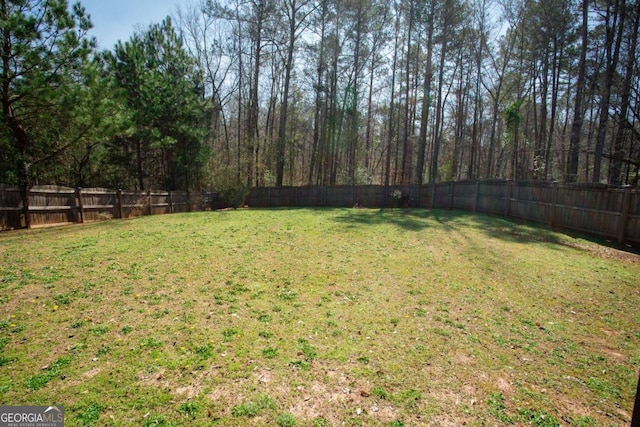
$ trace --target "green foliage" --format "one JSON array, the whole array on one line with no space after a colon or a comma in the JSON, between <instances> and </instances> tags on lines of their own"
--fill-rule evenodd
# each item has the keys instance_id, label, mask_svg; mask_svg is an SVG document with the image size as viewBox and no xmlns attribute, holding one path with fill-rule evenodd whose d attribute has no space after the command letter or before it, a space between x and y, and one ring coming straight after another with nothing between
<instances>
[{"instance_id":1,"label":"green foliage","mask_svg":"<svg viewBox=\"0 0 640 427\"><path fill-rule=\"evenodd\" d=\"M321 417L317 418L316 417L313 421L313 427L329 427L330 425L329 421L325 418Z\"/></svg>"},{"instance_id":2,"label":"green foliage","mask_svg":"<svg viewBox=\"0 0 640 427\"><path fill-rule=\"evenodd\" d=\"M82 426L88 426L97 425L100 415L103 409L102 405L96 403L92 403L85 406L81 407L76 417L77 422Z\"/></svg>"},{"instance_id":3,"label":"green foliage","mask_svg":"<svg viewBox=\"0 0 640 427\"><path fill-rule=\"evenodd\" d=\"M141 347L154 348L158 348L162 346L162 342L152 337L147 337L141 341Z\"/></svg>"},{"instance_id":4,"label":"green foliage","mask_svg":"<svg viewBox=\"0 0 640 427\"><path fill-rule=\"evenodd\" d=\"M495 417L500 421L506 423L512 423L512 417L506 414L506 406L504 397L501 393L495 392L490 395L487 404L489 408L489 413Z\"/></svg>"},{"instance_id":5,"label":"green foliage","mask_svg":"<svg viewBox=\"0 0 640 427\"><path fill-rule=\"evenodd\" d=\"M310 361L316 358L317 354L317 350L311 345L307 339L302 338L297 341L300 345L301 352L305 357L308 361Z\"/></svg>"},{"instance_id":6,"label":"green foliage","mask_svg":"<svg viewBox=\"0 0 640 427\"><path fill-rule=\"evenodd\" d=\"M223 338L224 336L224 341L230 341L235 337L241 332L236 328L228 328L222 331Z\"/></svg>"},{"instance_id":7,"label":"green foliage","mask_svg":"<svg viewBox=\"0 0 640 427\"><path fill-rule=\"evenodd\" d=\"M264 349L263 348L262 353L263 357L270 359L277 357L278 353L278 349L272 347L268 347Z\"/></svg>"},{"instance_id":8,"label":"green foliage","mask_svg":"<svg viewBox=\"0 0 640 427\"><path fill-rule=\"evenodd\" d=\"M294 416L292 414L288 413L282 413L277 419L276 421L278 426L281 427L292 427L296 425L296 421Z\"/></svg>"},{"instance_id":9,"label":"green foliage","mask_svg":"<svg viewBox=\"0 0 640 427\"><path fill-rule=\"evenodd\" d=\"M207 154L203 144L205 133L202 94L202 86L195 62L186 50L170 19L166 18L161 24L153 24L146 31L136 34L127 42L117 44L113 53L107 55L108 70L113 73L116 84L124 93L126 106L132 116L131 131L126 137L114 140L110 146L110 154L113 160L121 162L122 181L134 181L139 188L144 188L146 183L160 188L187 190L194 187L201 178Z\"/></svg>"},{"instance_id":10,"label":"green foliage","mask_svg":"<svg viewBox=\"0 0 640 427\"><path fill-rule=\"evenodd\" d=\"M380 387L375 387L371 390L371 394L374 396L376 396L381 399L385 400L389 397L388 393L384 388Z\"/></svg>"},{"instance_id":11,"label":"green foliage","mask_svg":"<svg viewBox=\"0 0 640 427\"><path fill-rule=\"evenodd\" d=\"M503 116L506 125L509 132L517 132L519 125L522 120L522 116L521 109L523 104L523 100L516 100L507 106L503 112Z\"/></svg>"},{"instance_id":12,"label":"green foliage","mask_svg":"<svg viewBox=\"0 0 640 427\"><path fill-rule=\"evenodd\" d=\"M597 425L595 421L592 417L588 416L580 416L570 422L572 422L572 424L571 425L575 427L594 427Z\"/></svg>"},{"instance_id":13,"label":"green foliage","mask_svg":"<svg viewBox=\"0 0 640 427\"><path fill-rule=\"evenodd\" d=\"M8 357L0 356L0 367L4 366L10 363L14 360L14 358Z\"/></svg>"},{"instance_id":14,"label":"green foliage","mask_svg":"<svg viewBox=\"0 0 640 427\"><path fill-rule=\"evenodd\" d=\"M520 416L523 422L536 427L560 427L560 423L552 416L543 411L535 410L524 409L520 411Z\"/></svg>"},{"instance_id":15,"label":"green foliage","mask_svg":"<svg viewBox=\"0 0 640 427\"><path fill-rule=\"evenodd\" d=\"M216 186L219 207L226 207L237 208L243 206L247 197L249 194L249 187L242 183L236 182L232 180L223 180L218 182Z\"/></svg>"},{"instance_id":16,"label":"green foliage","mask_svg":"<svg viewBox=\"0 0 640 427\"><path fill-rule=\"evenodd\" d=\"M32 391L36 391L42 388L49 382L61 374L61 370L71 362L71 358L67 357L61 357L51 364L45 368L41 374L35 375L26 379L24 383L25 387Z\"/></svg>"},{"instance_id":17,"label":"green foliage","mask_svg":"<svg viewBox=\"0 0 640 427\"><path fill-rule=\"evenodd\" d=\"M160 415L153 415L145 419L142 425L144 427L160 427L169 425L164 417Z\"/></svg>"},{"instance_id":18,"label":"green foliage","mask_svg":"<svg viewBox=\"0 0 640 427\"><path fill-rule=\"evenodd\" d=\"M198 404L194 402L186 402L182 404L181 404L179 408L178 407L178 412L187 417L194 417L197 412L198 412L200 408Z\"/></svg>"},{"instance_id":19,"label":"green foliage","mask_svg":"<svg viewBox=\"0 0 640 427\"><path fill-rule=\"evenodd\" d=\"M196 347L195 352L197 355L204 359L207 359L213 356L213 345L209 343L206 343L206 344Z\"/></svg>"},{"instance_id":20,"label":"green foliage","mask_svg":"<svg viewBox=\"0 0 640 427\"><path fill-rule=\"evenodd\" d=\"M234 417L247 417L251 418L257 416L259 412L259 407L256 403L252 402L247 402L242 404L236 405L232 408L231 412Z\"/></svg>"},{"instance_id":21,"label":"green foliage","mask_svg":"<svg viewBox=\"0 0 640 427\"><path fill-rule=\"evenodd\" d=\"M4 165L0 170L0 182L19 183L26 184L39 172L45 177L55 171L61 164L52 160L83 138L88 129L78 123L80 118L92 113L82 107L86 92L82 82L89 67L89 58L95 43L85 36L92 25L83 8L78 4L69 10L66 0L26 0L18 2L3 2L2 34L0 34L2 77L0 88L0 101L2 105L2 118L0 122L0 162Z\"/></svg>"},{"instance_id":22,"label":"green foliage","mask_svg":"<svg viewBox=\"0 0 640 427\"><path fill-rule=\"evenodd\" d=\"M277 409L277 405L275 401L270 397L267 395L261 395L258 400L258 404L260 408L260 409L267 410L273 410Z\"/></svg>"}]
</instances>

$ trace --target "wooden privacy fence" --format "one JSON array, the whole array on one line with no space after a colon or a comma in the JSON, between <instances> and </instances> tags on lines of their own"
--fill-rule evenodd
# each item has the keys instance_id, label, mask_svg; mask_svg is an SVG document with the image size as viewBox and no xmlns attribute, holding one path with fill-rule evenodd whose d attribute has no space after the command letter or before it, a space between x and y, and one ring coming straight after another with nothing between
<instances>
[{"instance_id":1,"label":"wooden privacy fence","mask_svg":"<svg viewBox=\"0 0 640 427\"><path fill-rule=\"evenodd\" d=\"M348 207L354 206L371 207L392 207L404 205L426 208L462 209L483 213L494 214L536 222L559 228L587 233L622 243L640 244L640 190L628 188L614 189L601 186L573 186L534 182L482 181L461 181L418 186L345 186L325 187L317 186L295 187L261 187L252 189L246 203L251 207Z\"/></svg>"},{"instance_id":2,"label":"wooden privacy fence","mask_svg":"<svg viewBox=\"0 0 640 427\"><path fill-rule=\"evenodd\" d=\"M215 208L216 194L212 192L198 193L158 191L127 191L98 188L82 188L76 189L57 186L39 186L26 189L0 185L0 230L6 230L47 225L84 222L115 218L129 218L139 216L193 211ZM25 198L27 203L22 203Z\"/></svg>"}]
</instances>

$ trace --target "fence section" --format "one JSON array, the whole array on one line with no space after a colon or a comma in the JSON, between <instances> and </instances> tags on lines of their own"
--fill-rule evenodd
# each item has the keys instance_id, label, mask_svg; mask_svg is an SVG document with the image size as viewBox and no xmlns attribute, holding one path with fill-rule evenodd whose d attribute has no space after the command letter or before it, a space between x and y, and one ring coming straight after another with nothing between
<instances>
[{"instance_id":1,"label":"fence section","mask_svg":"<svg viewBox=\"0 0 640 427\"><path fill-rule=\"evenodd\" d=\"M460 209L507 216L546 224L550 226L593 234L622 243L640 244L640 189L615 189L598 186L569 186L535 182L482 181L461 181L418 186L351 186L263 187L253 188L245 203L252 207L348 207L352 206L373 207L399 207L410 206L427 208ZM0 230L47 225L82 222L219 208L217 196L212 192L204 193L136 191L118 191L100 188L75 189L55 186L40 186L27 189L0 185Z\"/></svg>"},{"instance_id":2,"label":"fence section","mask_svg":"<svg viewBox=\"0 0 640 427\"><path fill-rule=\"evenodd\" d=\"M198 193L176 192L127 191L98 188L75 189L56 186L39 186L26 189L0 185L0 230L4 230L58 224L87 222L115 218L130 218L140 216L183 212L216 208L217 196L214 192Z\"/></svg>"},{"instance_id":3,"label":"fence section","mask_svg":"<svg viewBox=\"0 0 640 427\"><path fill-rule=\"evenodd\" d=\"M628 188L618 189L599 186L574 186L535 182L479 181L461 181L418 186L347 186L325 187L318 186L296 187L265 187L253 188L246 202L250 207L349 207L353 206L372 207L393 207L408 206L445 209L461 209L516 218L545 224L554 227L593 234L622 243L640 244L640 190Z\"/></svg>"}]
</instances>

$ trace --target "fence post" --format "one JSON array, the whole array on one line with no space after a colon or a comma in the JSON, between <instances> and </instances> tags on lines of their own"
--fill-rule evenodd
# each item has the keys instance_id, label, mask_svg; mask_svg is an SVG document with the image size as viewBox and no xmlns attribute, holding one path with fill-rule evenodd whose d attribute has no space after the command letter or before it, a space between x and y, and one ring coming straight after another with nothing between
<instances>
[{"instance_id":1,"label":"fence post","mask_svg":"<svg viewBox=\"0 0 640 427\"><path fill-rule=\"evenodd\" d=\"M21 187L21 197L23 205L23 210L25 218L25 227L30 230L31 226L31 218L29 208L29 200L30 190L27 184Z\"/></svg>"},{"instance_id":2,"label":"fence post","mask_svg":"<svg viewBox=\"0 0 640 427\"><path fill-rule=\"evenodd\" d=\"M147 190L147 205L148 215L152 215L152 199L151 190Z\"/></svg>"},{"instance_id":3,"label":"fence post","mask_svg":"<svg viewBox=\"0 0 640 427\"><path fill-rule=\"evenodd\" d=\"M478 180L477 179L475 185L474 206L473 211L477 213L478 207L479 195L479 191L480 181Z\"/></svg>"},{"instance_id":4,"label":"fence post","mask_svg":"<svg viewBox=\"0 0 640 427\"><path fill-rule=\"evenodd\" d=\"M117 208L118 212L118 217L121 219L125 218L124 217L123 195L122 189L118 189L116 195Z\"/></svg>"},{"instance_id":5,"label":"fence post","mask_svg":"<svg viewBox=\"0 0 640 427\"><path fill-rule=\"evenodd\" d=\"M79 221L80 223L84 223L84 205L83 201L82 188L78 186L77 191L77 197L78 209Z\"/></svg>"},{"instance_id":6,"label":"fence post","mask_svg":"<svg viewBox=\"0 0 640 427\"><path fill-rule=\"evenodd\" d=\"M504 216L509 218L510 214L510 206L513 193L513 181L509 181L508 186L507 198L506 199Z\"/></svg>"},{"instance_id":7,"label":"fence post","mask_svg":"<svg viewBox=\"0 0 640 427\"><path fill-rule=\"evenodd\" d=\"M454 208L455 187L455 181L452 181L450 184L450 204L449 208L450 210Z\"/></svg>"},{"instance_id":8,"label":"fence post","mask_svg":"<svg viewBox=\"0 0 640 427\"><path fill-rule=\"evenodd\" d=\"M553 182L552 185L552 194L551 209L549 223L550 228L554 228L556 223L556 210L557 212L556 206L557 208L558 194L559 190L557 182Z\"/></svg>"},{"instance_id":9,"label":"fence post","mask_svg":"<svg viewBox=\"0 0 640 427\"><path fill-rule=\"evenodd\" d=\"M435 180L433 183L432 181L432 185L431 204L431 209L433 209L435 208L436 192L436 185Z\"/></svg>"},{"instance_id":10,"label":"fence post","mask_svg":"<svg viewBox=\"0 0 640 427\"><path fill-rule=\"evenodd\" d=\"M172 192L170 191L168 191L169 207L169 213L174 213L174 207L173 203Z\"/></svg>"},{"instance_id":11,"label":"fence post","mask_svg":"<svg viewBox=\"0 0 640 427\"><path fill-rule=\"evenodd\" d=\"M624 243L626 231L629 215L631 195L631 187L627 186L624 190L620 215L619 214L618 231L618 243L620 244ZM640 420L637 421L640 422Z\"/></svg>"}]
</instances>

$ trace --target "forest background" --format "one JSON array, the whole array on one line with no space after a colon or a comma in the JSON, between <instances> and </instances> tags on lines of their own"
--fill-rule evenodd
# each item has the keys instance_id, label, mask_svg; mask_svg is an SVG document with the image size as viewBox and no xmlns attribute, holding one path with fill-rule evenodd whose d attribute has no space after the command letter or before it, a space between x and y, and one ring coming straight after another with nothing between
<instances>
[{"instance_id":1,"label":"forest background","mask_svg":"<svg viewBox=\"0 0 640 427\"><path fill-rule=\"evenodd\" d=\"M640 14L639 0L198 0L178 7L171 17L141 30L107 50L99 50L90 35L91 20L80 3L70 5L64 0L0 0L0 36L2 120L0 126L0 183L16 185L55 184L76 187L183 190L246 188L254 186L363 184L407 185L472 179L536 180L638 186L640 175L640 79L638 33Z\"/></svg>"}]
</instances>

